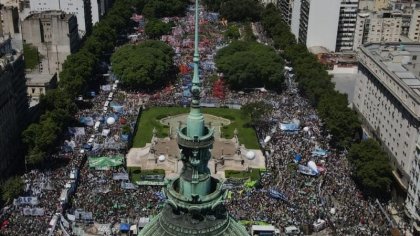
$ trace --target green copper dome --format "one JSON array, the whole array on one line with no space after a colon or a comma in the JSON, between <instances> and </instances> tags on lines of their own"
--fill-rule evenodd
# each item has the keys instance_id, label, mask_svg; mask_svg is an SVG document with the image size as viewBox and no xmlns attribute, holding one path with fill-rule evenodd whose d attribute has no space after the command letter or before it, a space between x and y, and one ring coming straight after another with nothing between
<instances>
[{"instance_id":1,"label":"green copper dome","mask_svg":"<svg viewBox=\"0 0 420 236\"><path fill-rule=\"evenodd\" d=\"M201 88L199 78L198 69L199 65L198 42L198 0L195 0L195 29L194 72L191 91L192 95L192 100L189 114L187 120L187 126L178 130L177 142L181 151L180 156L183 163L183 168L179 178L168 182L165 189L167 200L162 211L147 224L145 228L139 232L138 236L193 236L197 235L212 236L244 236L249 235L246 231L244 226L240 225L234 218L230 216L223 204L226 195L226 191L222 189L222 184L218 179L212 178L208 167L214 140L214 130L209 128L204 125L204 118L200 108L200 92Z\"/></svg>"}]
</instances>

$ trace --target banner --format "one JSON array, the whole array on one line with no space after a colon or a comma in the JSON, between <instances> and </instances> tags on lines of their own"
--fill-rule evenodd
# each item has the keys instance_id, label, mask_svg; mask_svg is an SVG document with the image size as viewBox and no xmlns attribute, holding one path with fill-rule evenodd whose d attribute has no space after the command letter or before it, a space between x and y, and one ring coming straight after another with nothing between
<instances>
[{"instance_id":1,"label":"banner","mask_svg":"<svg viewBox=\"0 0 420 236\"><path fill-rule=\"evenodd\" d=\"M129 180L129 178L128 173L114 173L113 176L113 180Z\"/></svg>"},{"instance_id":2,"label":"banner","mask_svg":"<svg viewBox=\"0 0 420 236\"><path fill-rule=\"evenodd\" d=\"M26 216L43 216L45 211L44 210L43 208L23 208L22 210L22 214Z\"/></svg>"},{"instance_id":3,"label":"banner","mask_svg":"<svg viewBox=\"0 0 420 236\"><path fill-rule=\"evenodd\" d=\"M76 219L75 215L67 214L67 219L69 219L71 221L75 221Z\"/></svg>"},{"instance_id":4,"label":"banner","mask_svg":"<svg viewBox=\"0 0 420 236\"><path fill-rule=\"evenodd\" d=\"M75 219L86 220L93 220L93 216L92 212L77 211L76 209L75 214Z\"/></svg>"},{"instance_id":5,"label":"banner","mask_svg":"<svg viewBox=\"0 0 420 236\"><path fill-rule=\"evenodd\" d=\"M17 206L22 205L30 204L31 205L38 205L39 203L38 198L36 197L19 197L13 201L13 204Z\"/></svg>"},{"instance_id":6,"label":"banner","mask_svg":"<svg viewBox=\"0 0 420 236\"><path fill-rule=\"evenodd\" d=\"M63 215L61 215L61 221L65 228L66 227L68 229L70 225L68 221L65 219Z\"/></svg>"},{"instance_id":7,"label":"banner","mask_svg":"<svg viewBox=\"0 0 420 236\"><path fill-rule=\"evenodd\" d=\"M126 189L136 189L136 187L133 183L127 182L121 182L121 188Z\"/></svg>"}]
</instances>

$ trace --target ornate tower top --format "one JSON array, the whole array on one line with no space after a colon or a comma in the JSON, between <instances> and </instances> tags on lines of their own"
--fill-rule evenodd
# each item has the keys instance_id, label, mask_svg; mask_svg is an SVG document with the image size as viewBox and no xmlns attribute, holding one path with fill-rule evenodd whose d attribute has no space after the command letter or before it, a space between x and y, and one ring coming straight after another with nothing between
<instances>
[{"instance_id":1,"label":"ornate tower top","mask_svg":"<svg viewBox=\"0 0 420 236\"><path fill-rule=\"evenodd\" d=\"M195 9L195 17L194 52L193 60L194 66L193 77L191 91L192 95L192 99L190 111L189 115L187 119L187 136L191 138L202 136L204 132L204 118L201 112L200 107L200 99L201 87L199 75L199 53L198 49L199 39L199 19L198 0L196 0Z\"/></svg>"},{"instance_id":2,"label":"ornate tower top","mask_svg":"<svg viewBox=\"0 0 420 236\"><path fill-rule=\"evenodd\" d=\"M209 168L207 166L210 159L214 140L214 130L204 125L204 118L200 108L200 98L201 86L199 78L199 54L198 50L199 26L199 15L198 0L195 0L195 39L194 56L193 60L194 64L194 72L191 91L192 95L192 100L189 114L187 118L187 126L178 128L177 137L178 145L180 149L180 156L183 163L183 168L179 178L169 182L166 187L165 191L168 198L164 208L161 213L150 222L138 235L180 236L189 235L210 235L215 236L219 235L240 236L248 235L244 227L237 223L228 213L223 205L226 193L222 188L222 183L211 176Z\"/></svg>"}]
</instances>

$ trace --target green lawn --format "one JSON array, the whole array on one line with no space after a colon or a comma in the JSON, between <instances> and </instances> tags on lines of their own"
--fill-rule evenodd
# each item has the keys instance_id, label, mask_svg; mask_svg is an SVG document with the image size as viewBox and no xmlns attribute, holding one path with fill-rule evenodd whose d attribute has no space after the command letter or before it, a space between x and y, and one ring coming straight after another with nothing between
<instances>
[{"instance_id":1,"label":"green lawn","mask_svg":"<svg viewBox=\"0 0 420 236\"><path fill-rule=\"evenodd\" d=\"M243 171L229 170L225 170L225 176L228 180L228 178L239 179L246 179L250 178L253 181L259 181L261 177L260 170L258 169L252 169L249 171Z\"/></svg>"},{"instance_id":2,"label":"green lawn","mask_svg":"<svg viewBox=\"0 0 420 236\"><path fill-rule=\"evenodd\" d=\"M144 147L146 143L150 142L152 135L153 128L156 128L158 137L168 137L169 127L161 124L160 119L168 116L172 116L188 112L190 108L174 107L154 107L142 112L140 117L139 126L133 142L133 147ZM232 138L235 127L239 131L239 141L247 148L252 149L259 149L258 141L254 130L250 125L250 118L242 115L240 110L224 108L202 108L203 112L209 114L225 118L230 120L231 124L223 127L223 138Z\"/></svg>"},{"instance_id":3,"label":"green lawn","mask_svg":"<svg viewBox=\"0 0 420 236\"><path fill-rule=\"evenodd\" d=\"M133 167L129 168L129 175L132 182L134 182L141 181L141 177L145 175L161 175L165 176L165 172L163 169L145 170L141 170L141 168L136 167Z\"/></svg>"}]
</instances>

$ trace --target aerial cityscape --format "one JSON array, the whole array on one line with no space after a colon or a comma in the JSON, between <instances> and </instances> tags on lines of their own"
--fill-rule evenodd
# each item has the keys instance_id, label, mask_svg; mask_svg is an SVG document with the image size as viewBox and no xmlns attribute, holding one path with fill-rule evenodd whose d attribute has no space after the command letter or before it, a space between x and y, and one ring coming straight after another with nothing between
<instances>
[{"instance_id":1,"label":"aerial cityscape","mask_svg":"<svg viewBox=\"0 0 420 236\"><path fill-rule=\"evenodd\" d=\"M0 209L0 236L41 235L55 236L110 235L168 236L199 235L253 236L308 235L420 235L420 1L406 0L0 0Z\"/></svg>"}]
</instances>

